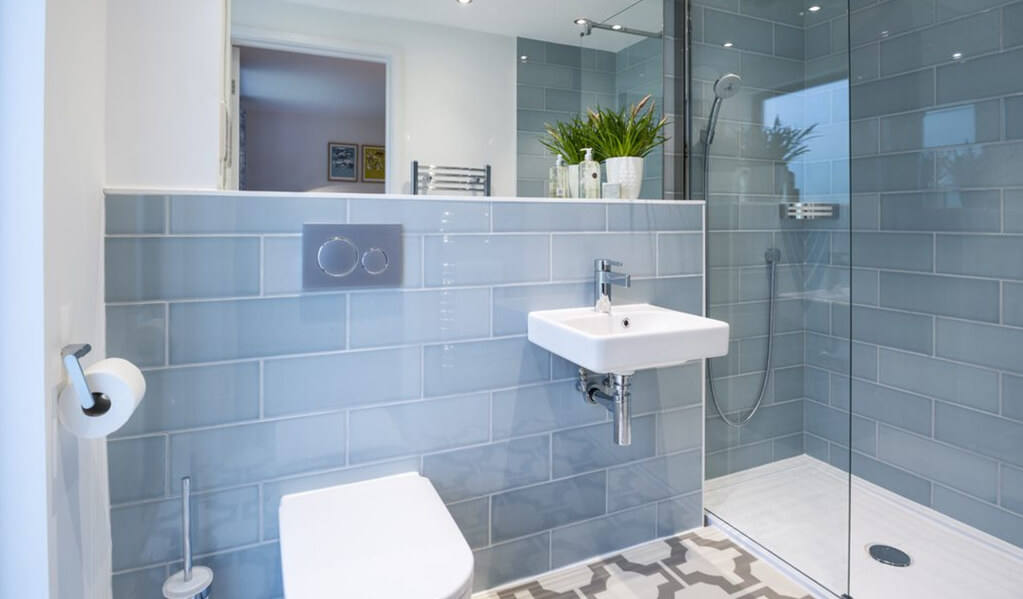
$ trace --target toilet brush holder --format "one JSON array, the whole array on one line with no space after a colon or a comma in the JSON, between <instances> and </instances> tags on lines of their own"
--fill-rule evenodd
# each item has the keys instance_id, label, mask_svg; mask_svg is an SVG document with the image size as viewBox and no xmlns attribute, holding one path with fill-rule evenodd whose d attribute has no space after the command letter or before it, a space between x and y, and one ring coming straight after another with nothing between
<instances>
[{"instance_id":1,"label":"toilet brush holder","mask_svg":"<svg viewBox=\"0 0 1023 599\"><path fill-rule=\"evenodd\" d=\"M163 596L167 599L209 599L214 574L209 568L202 566L193 567L192 562L190 512L190 477L184 477L181 482L182 494L182 524L183 570L177 572L170 576L164 583L162 589Z\"/></svg>"}]
</instances>

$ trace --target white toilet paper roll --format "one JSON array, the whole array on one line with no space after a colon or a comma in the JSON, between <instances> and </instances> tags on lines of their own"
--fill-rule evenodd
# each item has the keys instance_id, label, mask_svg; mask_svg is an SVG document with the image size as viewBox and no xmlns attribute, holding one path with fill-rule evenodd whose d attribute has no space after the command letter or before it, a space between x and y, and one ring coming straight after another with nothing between
<instances>
[{"instance_id":1,"label":"white toilet paper roll","mask_svg":"<svg viewBox=\"0 0 1023 599\"><path fill-rule=\"evenodd\" d=\"M131 416L141 401L146 391L146 383L141 371L129 361L118 358L109 358L98 362L84 371L91 392L105 394L111 402L110 408L106 413L96 416L89 416L84 413L73 385L67 385L59 395L58 408L60 421L72 433L85 438L98 438L107 436L124 425Z\"/></svg>"}]
</instances>

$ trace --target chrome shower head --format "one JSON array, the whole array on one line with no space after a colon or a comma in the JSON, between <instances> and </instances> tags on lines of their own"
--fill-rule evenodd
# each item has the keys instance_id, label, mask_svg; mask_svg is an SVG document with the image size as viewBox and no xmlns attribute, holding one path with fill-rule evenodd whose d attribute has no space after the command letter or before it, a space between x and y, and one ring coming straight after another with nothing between
<instances>
[{"instance_id":1,"label":"chrome shower head","mask_svg":"<svg viewBox=\"0 0 1023 599\"><path fill-rule=\"evenodd\" d=\"M725 99L732 97L738 92L742 85L742 80L739 75L732 73L728 73L717 79L714 84L713 89L716 98Z\"/></svg>"}]
</instances>

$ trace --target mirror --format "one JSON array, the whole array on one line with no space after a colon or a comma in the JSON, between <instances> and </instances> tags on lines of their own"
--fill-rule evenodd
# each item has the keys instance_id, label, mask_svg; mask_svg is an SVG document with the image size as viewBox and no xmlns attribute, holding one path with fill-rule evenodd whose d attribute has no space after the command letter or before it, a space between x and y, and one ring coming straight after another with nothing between
<instances>
[{"instance_id":1,"label":"mirror","mask_svg":"<svg viewBox=\"0 0 1023 599\"><path fill-rule=\"evenodd\" d=\"M411 163L469 167L492 166L492 196L548 196L547 178L554 159L539 142L545 123L564 121L597 106L614 109L629 106L649 94L661 113L663 93L663 0L471 0L467 5L457 0L309 0L286 2L279 0L233 0L232 37L236 46L315 55L382 65L385 76L384 134L379 142L356 141L354 131L330 130L330 141L360 143L358 162L362 160L361 143L383 145L386 175L380 191L411 194ZM309 170L324 173L319 185L305 184L305 190L369 191L358 164L360 190L338 188L346 183L327 179L329 159L326 144L318 138L309 159L321 162ZM645 159L641 198L662 198L662 153L658 148ZM364 97L371 93L352 86L346 93Z\"/></svg>"}]
</instances>

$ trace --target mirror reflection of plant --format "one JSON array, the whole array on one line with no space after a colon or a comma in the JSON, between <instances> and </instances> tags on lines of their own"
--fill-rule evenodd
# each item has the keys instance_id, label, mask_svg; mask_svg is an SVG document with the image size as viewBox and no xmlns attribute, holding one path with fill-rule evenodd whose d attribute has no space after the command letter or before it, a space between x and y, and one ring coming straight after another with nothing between
<instances>
[{"instance_id":1,"label":"mirror reflection of plant","mask_svg":"<svg viewBox=\"0 0 1023 599\"><path fill-rule=\"evenodd\" d=\"M668 138L662 134L668 122L666 117L657 118L655 103L651 100L651 96L647 95L639 102L626 109L615 110L599 107L588 111L588 121L591 131L591 145L601 160L613 157L645 157L656 148L666 142ZM643 109L649 102L649 108Z\"/></svg>"},{"instance_id":2,"label":"mirror reflection of plant","mask_svg":"<svg viewBox=\"0 0 1023 599\"><path fill-rule=\"evenodd\" d=\"M966 187L970 181L976 178L984 163L984 156L983 149L979 147L966 147L961 149L956 149L938 153L936 158L937 176L937 182L940 187L949 188Z\"/></svg>"},{"instance_id":3,"label":"mirror reflection of plant","mask_svg":"<svg viewBox=\"0 0 1023 599\"><path fill-rule=\"evenodd\" d=\"M816 137L813 133L817 126L816 122L805 129L781 124L780 119L776 116L773 124L770 128L756 129L762 143L765 155L776 161L788 163L809 152L808 141Z\"/></svg>"},{"instance_id":4,"label":"mirror reflection of plant","mask_svg":"<svg viewBox=\"0 0 1023 599\"><path fill-rule=\"evenodd\" d=\"M545 123L545 136L540 138L540 143L554 155L560 154L564 159L566 164L577 164L583 161L584 155L583 148L590 147L592 133L588 121L577 115L567 122L560 121L553 124ZM600 161L603 157L595 156L596 160Z\"/></svg>"}]
</instances>

